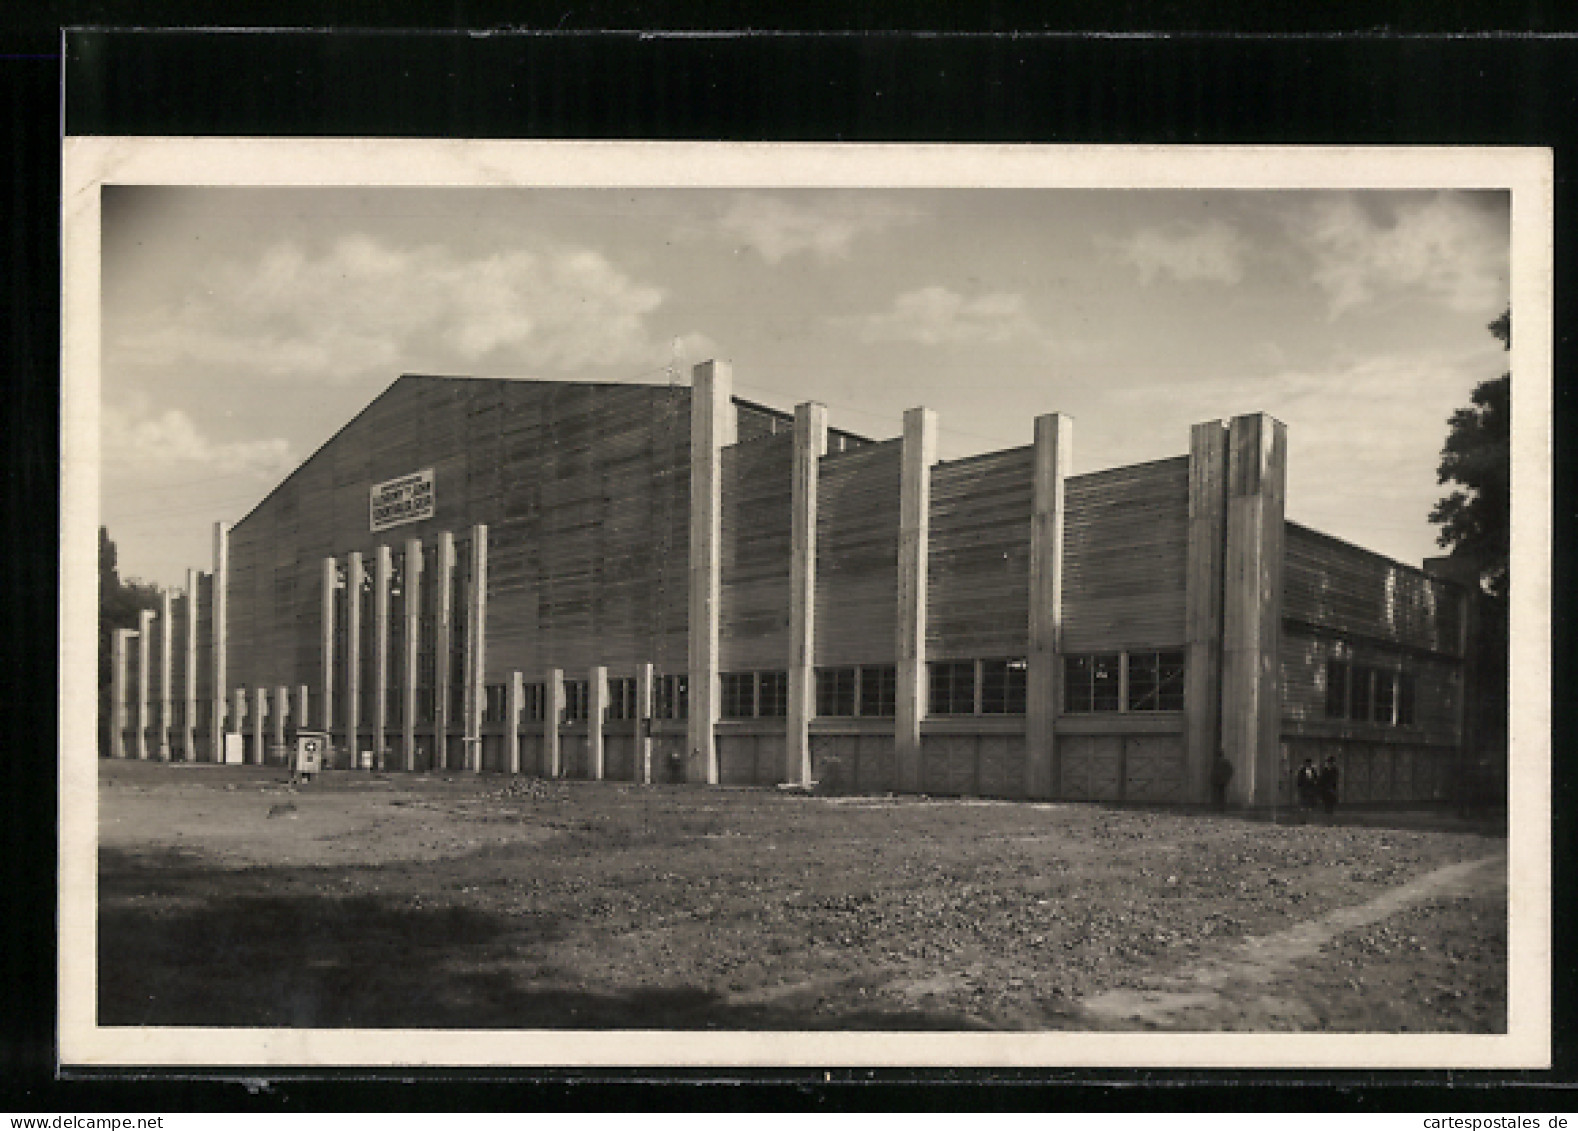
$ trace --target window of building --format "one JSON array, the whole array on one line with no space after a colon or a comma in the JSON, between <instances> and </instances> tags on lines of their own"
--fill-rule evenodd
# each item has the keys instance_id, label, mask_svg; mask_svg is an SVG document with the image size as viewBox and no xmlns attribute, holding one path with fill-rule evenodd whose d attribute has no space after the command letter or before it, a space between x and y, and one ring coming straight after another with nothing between
<instances>
[{"instance_id":1,"label":"window of building","mask_svg":"<svg viewBox=\"0 0 1578 1131\"><path fill-rule=\"evenodd\" d=\"M386 690L386 726L395 727L401 726L403 722L403 706L404 702L403 689L398 687L391 687Z\"/></svg>"},{"instance_id":2,"label":"window of building","mask_svg":"<svg viewBox=\"0 0 1578 1131\"><path fill-rule=\"evenodd\" d=\"M1372 687L1373 669L1354 664L1351 669L1349 696L1349 718L1356 721L1371 721Z\"/></svg>"},{"instance_id":3,"label":"window of building","mask_svg":"<svg viewBox=\"0 0 1578 1131\"><path fill-rule=\"evenodd\" d=\"M1064 710L1068 713L1115 712L1122 710L1121 686L1123 653L1071 655L1064 657Z\"/></svg>"},{"instance_id":4,"label":"window of building","mask_svg":"<svg viewBox=\"0 0 1578 1131\"><path fill-rule=\"evenodd\" d=\"M975 663L971 661L940 661L929 664L929 688L928 713L932 715L970 715L975 713Z\"/></svg>"},{"instance_id":5,"label":"window of building","mask_svg":"<svg viewBox=\"0 0 1578 1131\"><path fill-rule=\"evenodd\" d=\"M758 717L785 717L787 713L787 671L765 671L758 673Z\"/></svg>"},{"instance_id":6,"label":"window of building","mask_svg":"<svg viewBox=\"0 0 1578 1131\"><path fill-rule=\"evenodd\" d=\"M1328 718L1343 719L1348 718L1348 684L1349 666L1347 662L1338 660L1328 660L1326 668L1326 714Z\"/></svg>"},{"instance_id":7,"label":"window of building","mask_svg":"<svg viewBox=\"0 0 1578 1131\"><path fill-rule=\"evenodd\" d=\"M1025 714L1027 693L1027 662L1022 659L981 660L981 714Z\"/></svg>"},{"instance_id":8,"label":"window of building","mask_svg":"<svg viewBox=\"0 0 1578 1131\"><path fill-rule=\"evenodd\" d=\"M486 724L501 724L506 721L507 709L507 687L503 684L492 684L485 687L485 702L482 722Z\"/></svg>"},{"instance_id":9,"label":"window of building","mask_svg":"<svg viewBox=\"0 0 1578 1131\"><path fill-rule=\"evenodd\" d=\"M720 711L722 718L750 718L755 716L755 672L729 672L722 674L720 680L722 701Z\"/></svg>"},{"instance_id":10,"label":"window of building","mask_svg":"<svg viewBox=\"0 0 1578 1131\"><path fill-rule=\"evenodd\" d=\"M1128 652L1128 711L1181 711L1184 707L1184 689L1185 655L1182 651Z\"/></svg>"},{"instance_id":11,"label":"window of building","mask_svg":"<svg viewBox=\"0 0 1578 1131\"><path fill-rule=\"evenodd\" d=\"M608 679L609 695L608 717L612 719L627 720L636 718L636 680L632 677L621 677Z\"/></svg>"},{"instance_id":12,"label":"window of building","mask_svg":"<svg viewBox=\"0 0 1578 1131\"><path fill-rule=\"evenodd\" d=\"M896 667L892 665L868 665L860 667L858 675L858 713L864 717L894 717L896 710Z\"/></svg>"},{"instance_id":13,"label":"window of building","mask_svg":"<svg viewBox=\"0 0 1578 1131\"><path fill-rule=\"evenodd\" d=\"M1395 726L1415 725L1416 685L1414 674L1391 669L1332 660L1327 663L1326 714L1328 718Z\"/></svg>"},{"instance_id":14,"label":"window of building","mask_svg":"<svg viewBox=\"0 0 1578 1131\"><path fill-rule=\"evenodd\" d=\"M435 693L431 687L419 687L416 696L416 706L417 716L416 721L420 724L430 724L434 722L435 710Z\"/></svg>"},{"instance_id":15,"label":"window of building","mask_svg":"<svg viewBox=\"0 0 1578 1131\"><path fill-rule=\"evenodd\" d=\"M564 680L565 700L564 721L587 721L589 712L589 683L584 680Z\"/></svg>"},{"instance_id":16,"label":"window of building","mask_svg":"<svg viewBox=\"0 0 1578 1131\"><path fill-rule=\"evenodd\" d=\"M1397 686L1397 706L1396 719L1399 726L1415 726L1416 694L1416 686L1414 674L1404 672L1399 674Z\"/></svg>"},{"instance_id":17,"label":"window of building","mask_svg":"<svg viewBox=\"0 0 1578 1131\"><path fill-rule=\"evenodd\" d=\"M688 718L688 675L666 675L658 677L656 684L655 716L660 719L669 720L682 720Z\"/></svg>"},{"instance_id":18,"label":"window of building","mask_svg":"<svg viewBox=\"0 0 1578 1131\"><path fill-rule=\"evenodd\" d=\"M524 697L522 715L523 721L542 722L545 716L545 684L540 683L528 683L523 685Z\"/></svg>"},{"instance_id":19,"label":"window of building","mask_svg":"<svg viewBox=\"0 0 1578 1131\"><path fill-rule=\"evenodd\" d=\"M1395 725L1396 687L1397 672L1386 669L1377 669L1374 673L1373 695L1374 699L1373 712L1373 721L1389 725Z\"/></svg>"},{"instance_id":20,"label":"window of building","mask_svg":"<svg viewBox=\"0 0 1578 1131\"><path fill-rule=\"evenodd\" d=\"M855 715L856 695L856 669L852 667L820 668L816 670L816 712L818 716L833 717L851 717Z\"/></svg>"}]
</instances>

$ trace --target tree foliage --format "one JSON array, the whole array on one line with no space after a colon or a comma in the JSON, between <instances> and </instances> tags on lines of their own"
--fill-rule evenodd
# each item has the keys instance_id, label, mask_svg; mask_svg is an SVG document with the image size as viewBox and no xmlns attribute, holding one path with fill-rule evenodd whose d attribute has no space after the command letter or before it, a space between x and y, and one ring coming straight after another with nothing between
<instances>
[{"instance_id":1,"label":"tree foliage","mask_svg":"<svg viewBox=\"0 0 1578 1131\"><path fill-rule=\"evenodd\" d=\"M1456 410L1448 420L1448 433L1438 469L1438 483L1459 485L1432 509L1429 521L1440 526L1437 543L1472 564L1480 576L1482 587L1493 596L1505 596L1508 590L1508 563L1510 528L1510 373L1477 385L1471 395L1471 406ZM1491 332L1510 348L1510 310L1488 325Z\"/></svg>"},{"instance_id":2,"label":"tree foliage","mask_svg":"<svg viewBox=\"0 0 1578 1131\"><path fill-rule=\"evenodd\" d=\"M158 609L160 602L159 587L133 579L121 580L118 568L118 550L102 525L99 531L99 689L101 742L107 740L109 721L109 694L111 678L111 648L114 631L120 628L136 629L141 609Z\"/></svg>"}]
</instances>

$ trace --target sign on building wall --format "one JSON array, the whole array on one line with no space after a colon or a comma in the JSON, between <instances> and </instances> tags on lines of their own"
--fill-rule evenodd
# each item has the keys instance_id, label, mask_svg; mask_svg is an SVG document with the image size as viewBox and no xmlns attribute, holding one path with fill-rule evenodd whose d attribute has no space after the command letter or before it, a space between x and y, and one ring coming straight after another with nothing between
<instances>
[{"instance_id":1,"label":"sign on building wall","mask_svg":"<svg viewBox=\"0 0 1578 1131\"><path fill-rule=\"evenodd\" d=\"M370 497L370 530L376 532L392 527L433 517L435 511L434 470L429 468L412 474L374 485Z\"/></svg>"}]
</instances>

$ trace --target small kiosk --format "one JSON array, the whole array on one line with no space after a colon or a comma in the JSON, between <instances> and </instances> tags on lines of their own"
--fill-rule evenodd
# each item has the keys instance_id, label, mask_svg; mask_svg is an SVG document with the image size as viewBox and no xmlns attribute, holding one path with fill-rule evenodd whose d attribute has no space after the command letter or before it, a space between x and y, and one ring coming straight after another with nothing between
<instances>
[{"instance_id":1,"label":"small kiosk","mask_svg":"<svg viewBox=\"0 0 1578 1131\"><path fill-rule=\"evenodd\" d=\"M296 735L296 740L291 762L292 778L299 781L310 781L312 776L322 771L329 744L329 736L326 732L305 730L299 730Z\"/></svg>"}]
</instances>

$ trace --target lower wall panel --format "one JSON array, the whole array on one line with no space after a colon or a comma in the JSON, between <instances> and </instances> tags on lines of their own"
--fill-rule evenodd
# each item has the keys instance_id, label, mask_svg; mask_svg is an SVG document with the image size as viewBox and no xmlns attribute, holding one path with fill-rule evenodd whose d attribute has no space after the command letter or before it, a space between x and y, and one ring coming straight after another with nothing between
<instances>
[{"instance_id":1,"label":"lower wall panel","mask_svg":"<svg viewBox=\"0 0 1578 1131\"><path fill-rule=\"evenodd\" d=\"M1292 802L1291 777L1306 758L1321 767L1329 756L1336 758L1339 774L1338 804L1409 803L1450 800L1457 750L1443 746L1382 743L1300 737L1286 737L1283 743L1285 778L1281 792L1284 801Z\"/></svg>"},{"instance_id":2,"label":"lower wall panel","mask_svg":"<svg viewBox=\"0 0 1578 1131\"><path fill-rule=\"evenodd\" d=\"M610 735L604 737L604 777L609 780L627 782L633 779L635 740L633 736L625 735Z\"/></svg>"},{"instance_id":3,"label":"lower wall panel","mask_svg":"<svg viewBox=\"0 0 1578 1131\"><path fill-rule=\"evenodd\" d=\"M1180 803L1189 800L1183 742L1178 735L1132 735L1123 737L1124 786L1123 799L1127 801Z\"/></svg>"},{"instance_id":4,"label":"lower wall panel","mask_svg":"<svg viewBox=\"0 0 1578 1131\"><path fill-rule=\"evenodd\" d=\"M757 737L752 735L719 735L716 739L719 783L729 785L756 785Z\"/></svg>"}]
</instances>

